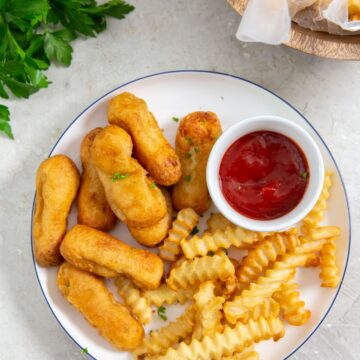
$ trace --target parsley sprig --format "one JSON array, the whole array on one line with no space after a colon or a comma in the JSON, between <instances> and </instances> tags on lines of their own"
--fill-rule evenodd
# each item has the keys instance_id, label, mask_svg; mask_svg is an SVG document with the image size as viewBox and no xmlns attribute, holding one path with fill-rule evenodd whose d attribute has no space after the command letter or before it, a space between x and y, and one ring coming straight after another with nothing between
<instances>
[{"instance_id":1,"label":"parsley sprig","mask_svg":"<svg viewBox=\"0 0 360 360\"><path fill-rule=\"evenodd\" d=\"M115 182L119 180L123 180L127 178L130 175L127 173L121 173L117 172L115 173L111 176L112 183L113 182Z\"/></svg>"},{"instance_id":2,"label":"parsley sprig","mask_svg":"<svg viewBox=\"0 0 360 360\"><path fill-rule=\"evenodd\" d=\"M97 5L96 0L0 0L0 97L8 99L10 93L19 98L27 98L34 93L43 88L47 88L50 83L43 71L49 68L51 61L68 67L72 59L72 47L70 43L79 36L86 37L94 37L106 28L106 16L122 19L135 8L122 0L111 0L101 5ZM10 112L7 106L0 105L0 131L12 139L14 138L10 124Z\"/></svg>"},{"instance_id":3,"label":"parsley sprig","mask_svg":"<svg viewBox=\"0 0 360 360\"><path fill-rule=\"evenodd\" d=\"M167 320L166 313L166 308L164 306L160 306L157 311L158 316L163 320L165 321Z\"/></svg>"}]
</instances>

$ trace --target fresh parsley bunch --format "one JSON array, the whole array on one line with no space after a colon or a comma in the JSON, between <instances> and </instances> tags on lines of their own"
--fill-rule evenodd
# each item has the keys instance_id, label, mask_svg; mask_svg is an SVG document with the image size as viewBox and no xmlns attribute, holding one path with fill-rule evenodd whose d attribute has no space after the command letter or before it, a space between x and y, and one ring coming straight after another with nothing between
<instances>
[{"instance_id":1,"label":"fresh parsley bunch","mask_svg":"<svg viewBox=\"0 0 360 360\"><path fill-rule=\"evenodd\" d=\"M79 36L94 37L106 28L106 15L122 19L135 8L121 0L111 0L99 6L95 0L0 0L0 97L8 99L10 91L17 97L27 98L40 89L48 87L49 82L44 72L53 61L68 67L71 62L73 49L70 43ZM6 106L0 104L0 132L5 133L8 137L14 139L10 124L10 112Z\"/></svg>"}]
</instances>

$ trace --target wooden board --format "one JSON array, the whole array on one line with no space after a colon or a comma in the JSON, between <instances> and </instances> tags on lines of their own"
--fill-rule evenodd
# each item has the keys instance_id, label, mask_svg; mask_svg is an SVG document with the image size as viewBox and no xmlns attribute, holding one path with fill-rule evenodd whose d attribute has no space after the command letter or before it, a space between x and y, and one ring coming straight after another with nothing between
<instances>
[{"instance_id":1,"label":"wooden board","mask_svg":"<svg viewBox=\"0 0 360 360\"><path fill-rule=\"evenodd\" d=\"M334 35L322 32L316 32L303 28L293 22L289 40L284 43L284 44L290 47L304 52L310 54L322 57L341 60L360 60L360 35L348 36L344 36ZM227 0L230 5L241 15L243 14L248 0Z\"/></svg>"}]
</instances>

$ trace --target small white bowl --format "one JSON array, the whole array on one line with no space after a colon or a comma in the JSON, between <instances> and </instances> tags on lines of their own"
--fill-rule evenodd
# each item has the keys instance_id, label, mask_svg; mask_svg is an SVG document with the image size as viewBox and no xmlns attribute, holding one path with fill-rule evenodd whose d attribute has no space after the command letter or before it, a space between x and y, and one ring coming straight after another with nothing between
<instances>
[{"instance_id":1,"label":"small white bowl","mask_svg":"<svg viewBox=\"0 0 360 360\"><path fill-rule=\"evenodd\" d=\"M251 230L264 232L279 231L287 229L294 225L307 215L315 204L321 192L324 179L324 166L322 157L319 148L311 136L301 127L293 122L283 118L275 116L258 116L245 119L238 122L223 133L216 142L209 156L206 175L209 192L214 203L220 212L233 223L244 228ZM285 215L275 219L269 220L256 220L242 215L235 210L227 201L223 195L221 188L220 181L219 170L221 162L225 153L232 144L241 137L251 132L266 130L276 132L284 135L293 140L302 150L308 162L310 177L309 182L304 195L300 202L295 208Z\"/></svg>"}]
</instances>

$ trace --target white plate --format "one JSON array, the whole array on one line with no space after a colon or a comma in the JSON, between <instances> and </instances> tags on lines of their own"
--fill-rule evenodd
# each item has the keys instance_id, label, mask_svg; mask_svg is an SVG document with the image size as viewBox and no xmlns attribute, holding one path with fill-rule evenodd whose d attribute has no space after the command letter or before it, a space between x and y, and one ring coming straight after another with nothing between
<instances>
[{"instance_id":1,"label":"white plate","mask_svg":"<svg viewBox=\"0 0 360 360\"><path fill-rule=\"evenodd\" d=\"M350 247L350 214L344 185L334 159L320 136L307 120L287 102L262 87L240 78L224 74L202 71L178 71L153 75L130 82L112 91L93 103L74 120L62 135L51 151L51 155L63 153L72 158L80 169L79 149L81 140L88 131L97 126L105 126L107 122L106 112L109 99L120 92L129 91L146 100L149 107L156 117L167 138L173 143L178 124L172 120L173 115L180 118L188 113L197 110L211 110L218 114L224 129L247 117L266 114L282 116L299 124L311 134L320 147L326 168L334 171L334 182L326 218L323 222L340 226L342 230L337 252L339 266L343 277L345 273ZM264 360L277 360L289 357L314 333L332 307L339 290L321 288L317 269L300 269L297 278L300 284L301 296L312 313L311 319L306 325L299 327L286 326L286 336L277 343L267 341L255 346ZM122 359L132 359L130 353L118 351L106 342L62 296L56 287L56 278L57 268L40 268L34 261L35 269L42 291L51 310L62 327L81 348L87 348L89 353L93 358L101 360ZM112 234L132 245L139 246L130 236L125 226L119 222ZM69 229L76 221L76 209L73 208L69 221ZM150 327L158 327L164 324L154 313L154 320ZM169 319L174 319L181 309L168 310Z\"/></svg>"}]
</instances>

